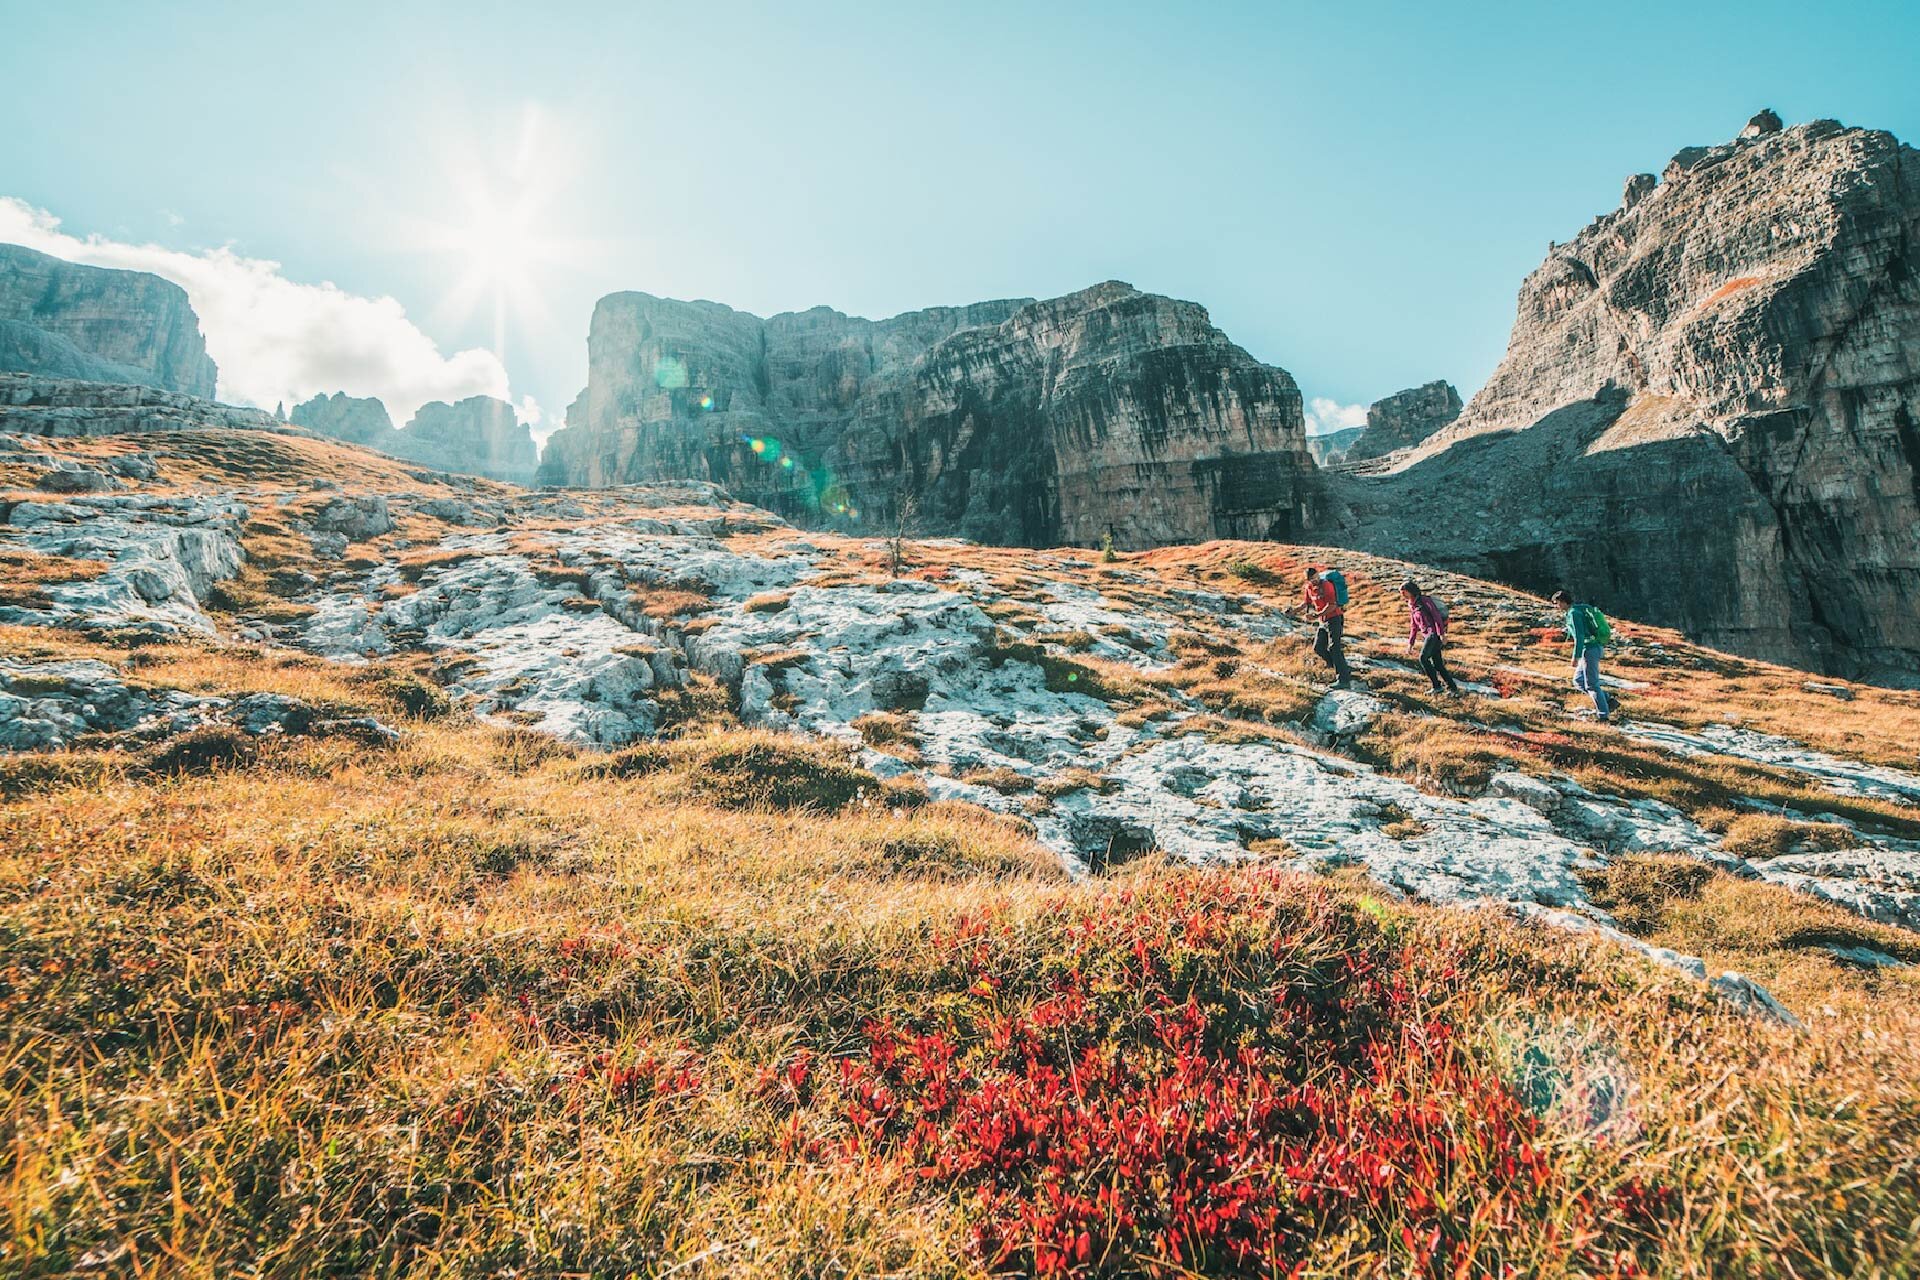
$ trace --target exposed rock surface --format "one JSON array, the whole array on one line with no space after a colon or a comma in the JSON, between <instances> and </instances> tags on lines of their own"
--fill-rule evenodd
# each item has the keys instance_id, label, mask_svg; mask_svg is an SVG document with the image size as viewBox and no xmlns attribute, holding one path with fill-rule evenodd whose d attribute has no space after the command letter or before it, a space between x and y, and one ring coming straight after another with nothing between
<instances>
[{"instance_id":1,"label":"exposed rock surface","mask_svg":"<svg viewBox=\"0 0 1920 1280\"><path fill-rule=\"evenodd\" d=\"M1348 485L1355 523L1339 537L1353 545L1400 552L1538 590L1565 583L1614 612L1672 625L1719 647L1845 673L1920 679L1920 155L1887 134L1823 121L1782 129L1764 112L1737 142L1680 151L1657 185L1631 180L1621 208L1596 220L1526 279L1506 359L1456 422L1393 462L1394 474Z\"/></svg>"},{"instance_id":2,"label":"exposed rock surface","mask_svg":"<svg viewBox=\"0 0 1920 1280\"><path fill-rule=\"evenodd\" d=\"M1447 381L1434 381L1416 388L1404 390L1372 404L1368 410L1366 427L1346 451L1345 460L1355 462L1384 455L1417 445L1459 417L1463 407L1458 391Z\"/></svg>"},{"instance_id":3,"label":"exposed rock surface","mask_svg":"<svg viewBox=\"0 0 1920 1280\"><path fill-rule=\"evenodd\" d=\"M115 629L128 627L163 636L185 632L212 634L216 629L200 607L216 582L232 576L244 561L238 529L247 512L241 503L223 497L141 494L109 495L85 494L66 501L0 502L0 546L17 545L38 554L101 565L96 576L41 588L48 604L43 609L0 604L0 622Z\"/></svg>"},{"instance_id":4,"label":"exposed rock surface","mask_svg":"<svg viewBox=\"0 0 1920 1280\"><path fill-rule=\"evenodd\" d=\"M126 735L141 739L166 738L210 724L227 724L253 737L308 734L348 736L370 744L397 741L399 732L370 717L339 717L299 699L271 693L255 693L232 699L192 695L179 690L148 687L125 680L110 664L94 660L23 663L0 658L0 750L47 750L68 747L87 735Z\"/></svg>"},{"instance_id":5,"label":"exposed rock surface","mask_svg":"<svg viewBox=\"0 0 1920 1280\"><path fill-rule=\"evenodd\" d=\"M129 381L208 398L215 394L216 372L186 294L179 286L147 273L76 264L19 246L0 244L0 370L109 381Z\"/></svg>"},{"instance_id":6,"label":"exposed rock surface","mask_svg":"<svg viewBox=\"0 0 1920 1280\"><path fill-rule=\"evenodd\" d=\"M919 528L1012 545L1096 544L1109 534L1122 547L1221 537L1269 538L1297 533L1318 518L1298 388L1284 371L1260 364L1213 327L1202 308L1111 282L1046 302L1011 300L915 312L876 322L819 309L764 320L715 304L619 293L600 300L589 337L589 385L549 444L540 479L549 484L590 485L689 478L719 482L743 498L799 521L888 528L911 494Z\"/></svg>"}]
</instances>

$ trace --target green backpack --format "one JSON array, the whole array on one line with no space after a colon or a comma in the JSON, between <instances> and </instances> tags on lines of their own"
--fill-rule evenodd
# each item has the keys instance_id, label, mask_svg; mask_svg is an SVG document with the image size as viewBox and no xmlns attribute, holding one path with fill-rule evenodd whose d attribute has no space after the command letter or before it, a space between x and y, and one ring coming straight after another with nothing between
<instances>
[{"instance_id":1,"label":"green backpack","mask_svg":"<svg viewBox=\"0 0 1920 1280\"><path fill-rule=\"evenodd\" d=\"M1610 644L1613 638L1611 628L1607 618L1596 606L1584 605L1579 607L1585 610L1590 633L1594 642L1604 647Z\"/></svg>"}]
</instances>

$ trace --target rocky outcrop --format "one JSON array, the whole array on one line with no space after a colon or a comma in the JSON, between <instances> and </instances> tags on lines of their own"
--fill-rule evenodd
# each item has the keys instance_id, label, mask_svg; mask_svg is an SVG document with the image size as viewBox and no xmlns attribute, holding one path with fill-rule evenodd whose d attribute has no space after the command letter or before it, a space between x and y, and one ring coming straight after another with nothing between
<instances>
[{"instance_id":1,"label":"rocky outcrop","mask_svg":"<svg viewBox=\"0 0 1920 1280\"><path fill-rule=\"evenodd\" d=\"M96 566L94 571L69 582L45 586L31 602L0 603L0 625L41 625L129 632L152 636L213 635L216 629L201 607L217 583L233 576L245 561L239 533L247 512L243 503L227 497L138 493L134 494L85 494L66 501L0 501L0 546Z\"/></svg>"},{"instance_id":2,"label":"rocky outcrop","mask_svg":"<svg viewBox=\"0 0 1920 1280\"><path fill-rule=\"evenodd\" d=\"M83 381L15 373L0 373L0 432L51 438L136 434L188 430L252 430L284 432L289 428L264 411L227 405L194 396L141 385Z\"/></svg>"},{"instance_id":3,"label":"rocky outcrop","mask_svg":"<svg viewBox=\"0 0 1920 1280\"><path fill-rule=\"evenodd\" d=\"M1458 418L1463 406L1458 391L1447 381L1434 381L1419 387L1402 391L1372 404L1367 411L1367 425L1357 439L1346 450L1345 461L1355 462L1378 457L1417 445Z\"/></svg>"},{"instance_id":4,"label":"rocky outcrop","mask_svg":"<svg viewBox=\"0 0 1920 1280\"><path fill-rule=\"evenodd\" d=\"M293 424L330 438L393 452L398 433L382 401L372 397L360 398L337 392L330 396L322 394L295 406L290 415Z\"/></svg>"},{"instance_id":5,"label":"rocky outcrop","mask_svg":"<svg viewBox=\"0 0 1920 1280\"><path fill-rule=\"evenodd\" d=\"M1010 300L922 311L873 322L821 308L764 320L717 304L622 293L601 300L589 336L589 385L548 447L540 478L548 484L592 485L688 478L718 482L742 498L801 522L894 528L909 501L917 528L1000 543L1146 546L1216 537L1271 538L1295 535L1316 523L1318 511L1298 389L1286 372L1259 363L1212 326L1203 308L1111 282L1049 301Z\"/></svg>"},{"instance_id":6,"label":"rocky outcrop","mask_svg":"<svg viewBox=\"0 0 1920 1280\"><path fill-rule=\"evenodd\" d=\"M1920 155L1886 133L1821 121L1785 129L1763 112L1734 143L1682 149L1657 184L1630 179L1621 208L1596 220L1525 280L1506 358L1456 422L1393 461L1391 475L1351 482L1348 543L1406 553L1537 589L1565 582L1614 612L1674 625L1720 647L1834 671L1899 679L1920 678Z\"/></svg>"},{"instance_id":7,"label":"rocky outcrop","mask_svg":"<svg viewBox=\"0 0 1920 1280\"><path fill-rule=\"evenodd\" d=\"M478 475L517 484L532 484L538 464L538 451L528 427L520 423L511 403L481 394L451 404L439 401L424 404L406 427L393 451L400 456L443 471Z\"/></svg>"},{"instance_id":8,"label":"rocky outcrop","mask_svg":"<svg viewBox=\"0 0 1920 1280\"><path fill-rule=\"evenodd\" d=\"M16 245L0 245L0 370L105 381L137 383L208 398L215 394L216 372L184 289L149 273L80 265Z\"/></svg>"}]
</instances>

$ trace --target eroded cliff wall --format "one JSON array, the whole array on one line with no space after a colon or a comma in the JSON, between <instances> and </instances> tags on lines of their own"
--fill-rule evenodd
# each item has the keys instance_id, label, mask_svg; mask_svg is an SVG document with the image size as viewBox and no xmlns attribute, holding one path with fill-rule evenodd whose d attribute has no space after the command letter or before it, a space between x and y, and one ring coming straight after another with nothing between
<instances>
[{"instance_id":1,"label":"eroded cliff wall","mask_svg":"<svg viewBox=\"0 0 1920 1280\"><path fill-rule=\"evenodd\" d=\"M1317 507L1298 389L1286 372L1259 363L1225 338L1200 307L1109 282L1059 299L991 301L870 321L819 308L764 320L714 303L673 301L636 293L612 294L597 306L589 340L589 383L542 460L543 483L590 485L669 479L714 480L741 498L796 519L887 528L911 499L920 529L1013 544L1096 543L1109 534L1124 547L1218 537L1268 538L1295 535L1315 522Z\"/></svg>"},{"instance_id":2,"label":"eroded cliff wall","mask_svg":"<svg viewBox=\"0 0 1920 1280\"><path fill-rule=\"evenodd\" d=\"M0 245L0 370L49 376L132 382L210 399L215 393L216 371L184 289L145 272L110 269L77 264L16 245Z\"/></svg>"}]
</instances>

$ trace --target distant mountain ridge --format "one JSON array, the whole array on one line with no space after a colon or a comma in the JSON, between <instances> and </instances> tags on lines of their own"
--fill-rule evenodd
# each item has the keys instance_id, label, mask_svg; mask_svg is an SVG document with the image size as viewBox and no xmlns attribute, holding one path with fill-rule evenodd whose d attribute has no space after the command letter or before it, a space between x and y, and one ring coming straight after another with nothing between
<instances>
[{"instance_id":1,"label":"distant mountain ridge","mask_svg":"<svg viewBox=\"0 0 1920 1280\"><path fill-rule=\"evenodd\" d=\"M294 407L289 416L292 423L328 437L371 447L396 457L444 471L471 474L523 485L534 483L539 454L529 428L520 422L511 403L490 396L472 396L451 404L437 401L424 404L404 430L395 428L383 402L373 397L354 397L338 392L314 397Z\"/></svg>"}]
</instances>

